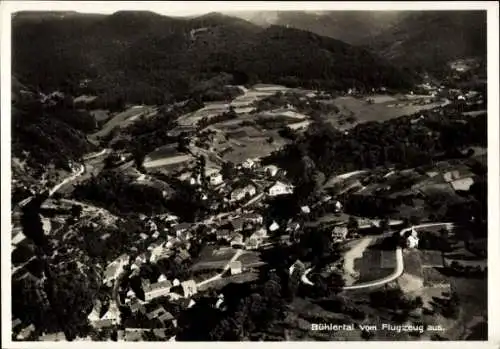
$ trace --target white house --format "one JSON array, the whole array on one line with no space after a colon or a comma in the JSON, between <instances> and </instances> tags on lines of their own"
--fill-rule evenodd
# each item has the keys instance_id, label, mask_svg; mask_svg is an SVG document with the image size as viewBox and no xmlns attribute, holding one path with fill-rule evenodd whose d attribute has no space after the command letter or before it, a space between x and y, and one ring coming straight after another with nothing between
<instances>
[{"instance_id":1,"label":"white house","mask_svg":"<svg viewBox=\"0 0 500 349\"><path fill-rule=\"evenodd\" d=\"M243 273L242 272L242 265L241 261L234 261L230 263L230 269L231 275L235 275Z\"/></svg>"},{"instance_id":2,"label":"white house","mask_svg":"<svg viewBox=\"0 0 500 349\"><path fill-rule=\"evenodd\" d=\"M224 302L223 298L218 298L217 302L216 302L215 306L217 309L221 308L221 307Z\"/></svg>"},{"instance_id":3,"label":"white house","mask_svg":"<svg viewBox=\"0 0 500 349\"><path fill-rule=\"evenodd\" d=\"M256 195L256 187L250 184L242 188L238 188L234 190L231 194L231 200L234 201L240 201L244 199L247 195L252 196Z\"/></svg>"},{"instance_id":4,"label":"white house","mask_svg":"<svg viewBox=\"0 0 500 349\"><path fill-rule=\"evenodd\" d=\"M341 203L338 201L336 201L335 206L335 211L337 212L341 211L343 207Z\"/></svg>"},{"instance_id":5,"label":"white house","mask_svg":"<svg viewBox=\"0 0 500 349\"><path fill-rule=\"evenodd\" d=\"M451 184L454 190L461 190L466 191L470 189L470 188L474 183L474 181L472 177L466 177L468 178L464 178L452 181Z\"/></svg>"},{"instance_id":6,"label":"white house","mask_svg":"<svg viewBox=\"0 0 500 349\"><path fill-rule=\"evenodd\" d=\"M265 172L272 177L276 176L277 172L278 174L279 168L277 166L273 165L269 165L264 168L264 170Z\"/></svg>"},{"instance_id":7,"label":"white house","mask_svg":"<svg viewBox=\"0 0 500 349\"><path fill-rule=\"evenodd\" d=\"M407 247L410 248L416 248L418 247L418 243L419 241L418 237L413 236L409 236L407 239Z\"/></svg>"},{"instance_id":8,"label":"white house","mask_svg":"<svg viewBox=\"0 0 500 349\"><path fill-rule=\"evenodd\" d=\"M280 226L274 221L273 222L269 227L269 229L272 233L273 232L279 229Z\"/></svg>"},{"instance_id":9,"label":"white house","mask_svg":"<svg viewBox=\"0 0 500 349\"><path fill-rule=\"evenodd\" d=\"M417 248L418 246L419 241L418 236L416 231L412 228L411 234L407 239L407 247L410 248Z\"/></svg>"},{"instance_id":10,"label":"white house","mask_svg":"<svg viewBox=\"0 0 500 349\"><path fill-rule=\"evenodd\" d=\"M293 185L282 183L284 182L277 181L272 187L268 188L268 194L271 196L285 195L292 194L294 189Z\"/></svg>"},{"instance_id":11,"label":"white house","mask_svg":"<svg viewBox=\"0 0 500 349\"><path fill-rule=\"evenodd\" d=\"M196 282L193 280L189 280L181 283L181 287L183 288L184 294L185 297L188 298L197 293L197 289Z\"/></svg>"},{"instance_id":12,"label":"white house","mask_svg":"<svg viewBox=\"0 0 500 349\"><path fill-rule=\"evenodd\" d=\"M311 212L309 206L302 206L301 209L302 213L307 214L309 214Z\"/></svg>"}]
</instances>

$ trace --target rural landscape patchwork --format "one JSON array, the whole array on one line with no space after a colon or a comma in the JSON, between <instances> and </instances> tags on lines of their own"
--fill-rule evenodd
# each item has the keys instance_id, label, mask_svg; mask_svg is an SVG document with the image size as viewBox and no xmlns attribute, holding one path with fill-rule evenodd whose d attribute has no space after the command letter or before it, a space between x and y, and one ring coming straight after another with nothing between
<instances>
[{"instance_id":1,"label":"rural landscape patchwork","mask_svg":"<svg viewBox=\"0 0 500 349\"><path fill-rule=\"evenodd\" d=\"M405 341L488 340L487 252L487 124L486 11L263 11L218 13L181 17L142 11L119 11L110 15L72 12L19 12L12 14L11 218L12 341Z\"/></svg>"}]
</instances>

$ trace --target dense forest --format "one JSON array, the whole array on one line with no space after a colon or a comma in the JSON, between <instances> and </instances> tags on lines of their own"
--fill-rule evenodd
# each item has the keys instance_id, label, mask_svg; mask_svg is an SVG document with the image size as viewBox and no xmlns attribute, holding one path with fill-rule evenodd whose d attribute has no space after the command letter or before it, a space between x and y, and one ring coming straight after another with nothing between
<instances>
[{"instance_id":1,"label":"dense forest","mask_svg":"<svg viewBox=\"0 0 500 349\"><path fill-rule=\"evenodd\" d=\"M430 73L440 75L449 61L465 57L483 57L486 52L486 11L451 11L324 11L320 13L303 11L279 11L275 13L275 17L270 19L270 23L302 29L324 36L344 41L352 45L361 46L407 69L421 72L426 71ZM270 15L266 12L256 13L253 17L240 16L258 24L263 24L259 19L259 15L263 18Z\"/></svg>"},{"instance_id":2,"label":"dense forest","mask_svg":"<svg viewBox=\"0 0 500 349\"><path fill-rule=\"evenodd\" d=\"M345 90L352 87L365 88L384 86L398 88L408 88L412 81L410 76L366 50L351 46L343 42L304 31L277 26L263 29L243 20L221 15L212 14L193 19L171 18L143 12L136 13L121 12L108 16L94 16L78 15L56 18L49 16L36 19L22 13L13 18L13 71L21 81L32 85L43 91L61 89L72 93L107 94L109 98L122 98L135 104L153 99L157 101L164 100L170 95L183 97L195 91L200 82L208 79L202 75L226 72L235 75L234 84L253 82L279 82L296 81L305 86L322 86L326 88ZM47 39L55 37L59 40Z\"/></svg>"},{"instance_id":3,"label":"dense forest","mask_svg":"<svg viewBox=\"0 0 500 349\"><path fill-rule=\"evenodd\" d=\"M97 126L95 120L88 112L74 109L72 99L62 98L57 99L50 103L46 103L30 98L21 98L12 106L12 152L14 156L27 161L28 166L35 169L42 169L50 163L62 168L67 168L69 160L74 160L95 149L93 145L87 141L86 134L92 132Z\"/></svg>"}]
</instances>

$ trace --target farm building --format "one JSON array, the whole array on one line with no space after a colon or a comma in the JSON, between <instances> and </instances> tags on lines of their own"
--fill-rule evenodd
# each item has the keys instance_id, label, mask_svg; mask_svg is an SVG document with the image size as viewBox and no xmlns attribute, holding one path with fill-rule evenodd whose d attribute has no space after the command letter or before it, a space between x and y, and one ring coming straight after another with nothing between
<instances>
[{"instance_id":1,"label":"farm building","mask_svg":"<svg viewBox=\"0 0 500 349\"><path fill-rule=\"evenodd\" d=\"M294 189L293 185L282 183L284 182L277 181L274 185L270 187L267 191L270 196L275 196L292 194Z\"/></svg>"},{"instance_id":2,"label":"farm building","mask_svg":"<svg viewBox=\"0 0 500 349\"><path fill-rule=\"evenodd\" d=\"M181 283L182 288L184 292L184 296L187 298L188 298L197 293L197 289L196 282L193 280L189 280Z\"/></svg>"}]
</instances>

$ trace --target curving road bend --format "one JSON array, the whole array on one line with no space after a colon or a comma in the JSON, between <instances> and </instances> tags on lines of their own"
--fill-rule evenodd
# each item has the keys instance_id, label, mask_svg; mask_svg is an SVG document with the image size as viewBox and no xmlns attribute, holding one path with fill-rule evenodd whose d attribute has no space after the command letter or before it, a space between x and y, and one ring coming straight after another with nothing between
<instances>
[{"instance_id":1,"label":"curving road bend","mask_svg":"<svg viewBox=\"0 0 500 349\"><path fill-rule=\"evenodd\" d=\"M356 290L361 289L381 286L388 283L393 281L400 277L404 271L404 265L402 249L401 247L397 247L395 251L396 257L396 269L389 275L383 278L376 280L348 286L344 286L342 290ZM431 227L442 226L449 228L453 227L454 223L444 222L439 223L430 223L418 225L406 228L400 231L400 235L403 236L407 232L413 229L418 229ZM308 277L308 275L314 268L308 268L301 277L301 281L307 285L315 285Z\"/></svg>"}]
</instances>

